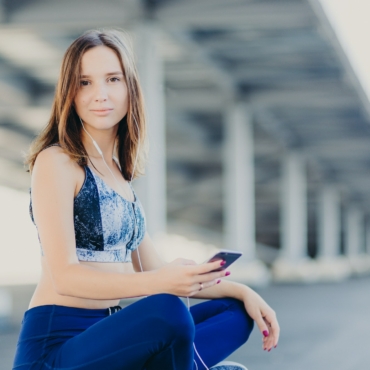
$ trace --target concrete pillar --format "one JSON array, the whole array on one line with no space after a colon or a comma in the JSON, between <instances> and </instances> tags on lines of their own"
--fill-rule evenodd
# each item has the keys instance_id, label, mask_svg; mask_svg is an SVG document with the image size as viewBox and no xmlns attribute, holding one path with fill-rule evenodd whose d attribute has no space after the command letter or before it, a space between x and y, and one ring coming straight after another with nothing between
<instances>
[{"instance_id":1,"label":"concrete pillar","mask_svg":"<svg viewBox=\"0 0 370 370\"><path fill-rule=\"evenodd\" d=\"M292 151L284 156L282 166L281 195L281 249L280 256L274 263L272 267L273 276L276 281L284 281L294 282L299 281L308 283L319 280L319 270L315 261L309 258L307 254L307 183L305 161L301 154L295 151Z\"/></svg>"},{"instance_id":2,"label":"concrete pillar","mask_svg":"<svg viewBox=\"0 0 370 370\"><path fill-rule=\"evenodd\" d=\"M291 152L286 155L283 160L282 172L281 207L281 255L284 259L292 262L304 259L307 255L307 197L306 174L305 162L298 152Z\"/></svg>"},{"instance_id":3,"label":"concrete pillar","mask_svg":"<svg viewBox=\"0 0 370 370\"><path fill-rule=\"evenodd\" d=\"M146 21L135 28L134 38L135 46L135 51L141 84L144 93L147 122L147 130L149 142L149 155L148 162L146 166L146 175L138 179L134 184L135 187L145 210L147 226L149 233L153 236L161 232L166 232L166 152L165 129L165 106L164 85L163 62L161 57L159 48L160 36L160 31L155 22Z\"/></svg>"},{"instance_id":4,"label":"concrete pillar","mask_svg":"<svg viewBox=\"0 0 370 370\"><path fill-rule=\"evenodd\" d=\"M349 257L355 257L364 252L364 221L363 214L359 208L353 205L348 207L345 213L345 220L344 224L345 232L345 237L344 241L345 249L345 254Z\"/></svg>"},{"instance_id":5,"label":"concrete pillar","mask_svg":"<svg viewBox=\"0 0 370 370\"><path fill-rule=\"evenodd\" d=\"M251 109L246 103L233 103L226 109L224 131L224 182L223 186L224 192L224 245L226 249L238 250L243 252L243 257L230 267L233 279L256 287L268 284L270 280L270 273L264 264L256 259L255 222L255 203L253 129Z\"/></svg>"},{"instance_id":6,"label":"concrete pillar","mask_svg":"<svg viewBox=\"0 0 370 370\"><path fill-rule=\"evenodd\" d=\"M368 272L370 272L370 220L368 219L366 223L365 246L365 253L363 257L365 265L365 270Z\"/></svg>"},{"instance_id":7,"label":"concrete pillar","mask_svg":"<svg viewBox=\"0 0 370 370\"><path fill-rule=\"evenodd\" d=\"M0 1L0 22L4 22L5 24L6 20L6 13L3 3L3 1Z\"/></svg>"},{"instance_id":8,"label":"concrete pillar","mask_svg":"<svg viewBox=\"0 0 370 370\"><path fill-rule=\"evenodd\" d=\"M347 259L340 255L341 229L341 218L340 195L339 191L332 185L324 185L320 190L318 201L318 251L317 266L318 280L325 281L341 281L349 277L351 273L351 267Z\"/></svg>"},{"instance_id":9,"label":"concrete pillar","mask_svg":"<svg viewBox=\"0 0 370 370\"><path fill-rule=\"evenodd\" d=\"M318 202L318 256L322 258L335 258L339 255L340 247L341 225L340 202L340 195L335 186L325 185L320 191Z\"/></svg>"},{"instance_id":10,"label":"concrete pillar","mask_svg":"<svg viewBox=\"0 0 370 370\"><path fill-rule=\"evenodd\" d=\"M255 205L254 182L254 161L253 138L252 116L248 106L242 103L234 103L226 110L224 138L224 222L225 248L243 251L245 261L252 261L255 257Z\"/></svg>"},{"instance_id":11,"label":"concrete pillar","mask_svg":"<svg viewBox=\"0 0 370 370\"><path fill-rule=\"evenodd\" d=\"M370 260L365 253L365 220L363 212L359 208L358 206L353 205L348 207L345 214L345 226L344 224L345 232L345 254L348 258L353 273L359 275L364 274L368 274L370 271Z\"/></svg>"},{"instance_id":12,"label":"concrete pillar","mask_svg":"<svg viewBox=\"0 0 370 370\"><path fill-rule=\"evenodd\" d=\"M366 238L365 251L370 257L370 221L368 218L366 225Z\"/></svg>"}]
</instances>

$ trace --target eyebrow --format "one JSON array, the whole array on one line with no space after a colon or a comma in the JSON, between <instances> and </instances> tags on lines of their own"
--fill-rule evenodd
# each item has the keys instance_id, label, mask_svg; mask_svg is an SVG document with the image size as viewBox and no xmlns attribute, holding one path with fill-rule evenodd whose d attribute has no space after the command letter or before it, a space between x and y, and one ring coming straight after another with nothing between
<instances>
[{"instance_id":1,"label":"eyebrow","mask_svg":"<svg viewBox=\"0 0 370 370\"><path fill-rule=\"evenodd\" d=\"M106 74L106 76L117 75L122 75L124 74L120 71L115 71L117 72L111 72ZM91 76L87 75L80 75L80 78L88 78Z\"/></svg>"}]
</instances>

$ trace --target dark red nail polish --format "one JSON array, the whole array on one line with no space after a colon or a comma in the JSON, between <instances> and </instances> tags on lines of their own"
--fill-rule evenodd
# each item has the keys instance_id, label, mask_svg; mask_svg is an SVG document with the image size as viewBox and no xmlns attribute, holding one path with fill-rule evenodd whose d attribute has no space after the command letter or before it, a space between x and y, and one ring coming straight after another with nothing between
<instances>
[{"instance_id":1,"label":"dark red nail polish","mask_svg":"<svg viewBox=\"0 0 370 370\"><path fill-rule=\"evenodd\" d=\"M274 348L277 348L277 345L275 345Z\"/></svg>"},{"instance_id":2,"label":"dark red nail polish","mask_svg":"<svg viewBox=\"0 0 370 370\"><path fill-rule=\"evenodd\" d=\"M224 261L221 261L220 266L222 266L226 264L226 261L222 260Z\"/></svg>"},{"instance_id":3,"label":"dark red nail polish","mask_svg":"<svg viewBox=\"0 0 370 370\"><path fill-rule=\"evenodd\" d=\"M270 352L272 350L270 349L267 351Z\"/></svg>"},{"instance_id":4,"label":"dark red nail polish","mask_svg":"<svg viewBox=\"0 0 370 370\"><path fill-rule=\"evenodd\" d=\"M264 348L264 350L265 352L267 348Z\"/></svg>"},{"instance_id":5,"label":"dark red nail polish","mask_svg":"<svg viewBox=\"0 0 370 370\"><path fill-rule=\"evenodd\" d=\"M217 282L218 285L221 281L220 278Z\"/></svg>"},{"instance_id":6,"label":"dark red nail polish","mask_svg":"<svg viewBox=\"0 0 370 370\"><path fill-rule=\"evenodd\" d=\"M263 334L266 338L269 334L270 333L266 330L265 331L264 329Z\"/></svg>"},{"instance_id":7,"label":"dark red nail polish","mask_svg":"<svg viewBox=\"0 0 370 370\"><path fill-rule=\"evenodd\" d=\"M231 274L230 271L227 271L225 274L225 276L229 276Z\"/></svg>"}]
</instances>

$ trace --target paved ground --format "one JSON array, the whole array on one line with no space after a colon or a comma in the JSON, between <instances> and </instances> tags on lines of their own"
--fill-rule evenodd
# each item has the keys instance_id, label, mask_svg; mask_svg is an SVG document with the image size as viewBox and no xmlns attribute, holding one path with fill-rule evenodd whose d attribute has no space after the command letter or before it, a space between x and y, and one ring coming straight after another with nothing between
<instances>
[{"instance_id":1,"label":"paved ground","mask_svg":"<svg viewBox=\"0 0 370 370\"><path fill-rule=\"evenodd\" d=\"M274 285L259 291L262 295L274 308L277 312L282 330L281 339L278 347L269 353L261 350L261 337L256 328L246 345L231 356L230 359L244 363L251 370L370 370L370 341L368 333L370 332L370 277L354 279L338 284L296 285ZM15 326L11 331L0 333L0 370L10 370L19 328ZM24 292L20 289L15 293L25 298L29 292ZM22 311L21 306L17 309Z\"/></svg>"}]
</instances>

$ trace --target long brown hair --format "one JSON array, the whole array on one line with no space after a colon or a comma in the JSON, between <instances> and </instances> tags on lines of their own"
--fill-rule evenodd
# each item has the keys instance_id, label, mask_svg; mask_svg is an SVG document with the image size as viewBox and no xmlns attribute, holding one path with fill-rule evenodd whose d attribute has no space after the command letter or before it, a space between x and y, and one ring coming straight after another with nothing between
<instances>
[{"instance_id":1,"label":"long brown hair","mask_svg":"<svg viewBox=\"0 0 370 370\"><path fill-rule=\"evenodd\" d=\"M44 149L52 144L59 143L66 153L81 166L87 165L88 155L81 141L81 124L74 107L74 100L79 87L81 70L81 60L85 52L94 47L103 45L112 49L116 54L122 67L128 90L128 110L126 115L119 123L116 141L117 155L121 168L121 172L126 180L131 180L136 154L138 157L133 178L143 174L147 152L146 129L144 102L133 54L131 40L127 33L121 30L113 29L106 30L91 30L86 32L74 41L65 52L62 62L59 79L57 84L49 122L31 144L25 163L31 172L38 154ZM134 120L135 118L139 128L139 131ZM140 145L140 152L137 153Z\"/></svg>"}]
</instances>

